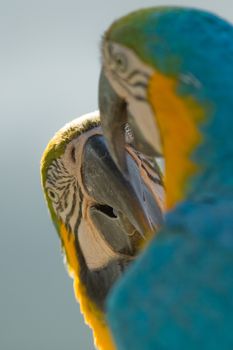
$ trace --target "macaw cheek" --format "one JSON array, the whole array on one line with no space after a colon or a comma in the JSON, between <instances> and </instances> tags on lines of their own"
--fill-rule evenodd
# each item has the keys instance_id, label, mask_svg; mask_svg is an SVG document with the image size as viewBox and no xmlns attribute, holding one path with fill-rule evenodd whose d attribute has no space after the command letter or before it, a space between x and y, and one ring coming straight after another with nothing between
<instances>
[{"instance_id":1,"label":"macaw cheek","mask_svg":"<svg viewBox=\"0 0 233 350\"><path fill-rule=\"evenodd\" d=\"M153 146L148 140L143 131L144 122L144 118L142 116L141 124L143 125L140 125L132 115L129 111L127 114L128 115L127 119L133 134L133 139L132 144L135 148L135 149L149 157L159 157L162 155L161 154L157 152Z\"/></svg>"},{"instance_id":2,"label":"macaw cheek","mask_svg":"<svg viewBox=\"0 0 233 350\"><path fill-rule=\"evenodd\" d=\"M101 232L90 219L91 218L86 219L82 219L78 231L78 240L81 250L83 256L87 267L89 271L99 270L108 265L110 261L115 259L118 257L108 244L104 238Z\"/></svg>"},{"instance_id":3,"label":"macaw cheek","mask_svg":"<svg viewBox=\"0 0 233 350\"><path fill-rule=\"evenodd\" d=\"M140 99L126 94L126 97L121 97L114 89L110 83L104 71L102 69L99 81L99 106L102 128L107 141L108 147L111 155L118 167L123 173L127 174L128 170L127 167L125 151L125 139L123 129L127 121L130 125L134 135L134 139L133 144L137 150L145 154L150 157L162 157L163 152L160 133L155 114L148 96L144 99Z\"/></svg>"}]
</instances>

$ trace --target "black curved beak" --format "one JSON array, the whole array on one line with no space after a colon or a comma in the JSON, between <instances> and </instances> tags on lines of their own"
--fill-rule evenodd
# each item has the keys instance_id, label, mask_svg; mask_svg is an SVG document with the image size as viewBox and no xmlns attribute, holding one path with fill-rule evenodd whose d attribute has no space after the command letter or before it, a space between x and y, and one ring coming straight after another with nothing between
<instances>
[{"instance_id":1,"label":"black curved beak","mask_svg":"<svg viewBox=\"0 0 233 350\"><path fill-rule=\"evenodd\" d=\"M118 167L123 173L127 174L127 166L125 152L125 147L124 126L127 121L127 106L125 101L117 95L118 94L114 91L105 75L104 71L102 70L100 75L99 84L99 106L101 119L101 123L104 134L106 138L108 147L111 155Z\"/></svg>"},{"instance_id":2,"label":"black curved beak","mask_svg":"<svg viewBox=\"0 0 233 350\"><path fill-rule=\"evenodd\" d=\"M127 108L127 104L124 99L120 97L114 90L108 80L103 70L102 70L100 75L99 84L99 107L101 119L101 123L104 135L106 138L108 147L111 155L120 170L127 176L128 173L125 150L125 146L124 125L128 122L133 132L133 144L136 149L150 157L161 156L147 141Z\"/></svg>"},{"instance_id":3,"label":"black curved beak","mask_svg":"<svg viewBox=\"0 0 233 350\"><path fill-rule=\"evenodd\" d=\"M104 137L101 135L94 135L89 138L84 147L82 162L82 178L83 184L88 194L92 198L89 210L90 216L95 226L114 251L130 255L134 255L135 251L135 247L142 238L153 233L161 224L163 220L163 216L161 208L154 195L140 176L138 165L129 153L124 151L126 165L130 173L130 181L124 176L115 164L108 150Z\"/></svg>"}]
</instances>

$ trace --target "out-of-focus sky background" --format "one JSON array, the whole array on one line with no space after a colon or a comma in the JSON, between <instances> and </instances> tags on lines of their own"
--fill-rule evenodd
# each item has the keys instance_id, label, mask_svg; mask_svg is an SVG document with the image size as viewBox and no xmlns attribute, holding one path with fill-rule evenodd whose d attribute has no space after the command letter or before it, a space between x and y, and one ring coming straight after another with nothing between
<instances>
[{"instance_id":1,"label":"out-of-focus sky background","mask_svg":"<svg viewBox=\"0 0 233 350\"><path fill-rule=\"evenodd\" d=\"M84 324L73 295L72 281L67 275L62 261L58 239L49 217L40 186L39 163L41 155L48 141L57 130L73 118L97 109L97 90L100 65L100 55L99 50L101 35L113 20L131 11L142 7L166 4L171 4L193 6L211 10L233 22L233 0L172 1L126 0L36 0L0 0L0 170L0 221L1 225L0 238L0 350L93 350L91 332Z\"/></svg>"}]
</instances>

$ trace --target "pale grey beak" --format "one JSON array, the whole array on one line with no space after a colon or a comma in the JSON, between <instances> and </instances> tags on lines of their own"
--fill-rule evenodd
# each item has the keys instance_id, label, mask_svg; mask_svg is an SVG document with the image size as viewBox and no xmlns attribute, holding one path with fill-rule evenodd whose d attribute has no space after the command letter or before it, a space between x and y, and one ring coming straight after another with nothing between
<instances>
[{"instance_id":1,"label":"pale grey beak","mask_svg":"<svg viewBox=\"0 0 233 350\"><path fill-rule=\"evenodd\" d=\"M152 233L155 229L162 221L162 212L158 205L156 206L155 199L152 193L148 190L139 173L138 165L126 151L125 160L130 172L130 181L125 177L116 166L109 152L103 135L96 135L91 137L86 143L84 148L82 164L82 173L83 183L88 193L96 203L91 210L95 220L100 220L99 225L109 231L109 226L112 231L115 225L125 231L125 236L130 235L126 221L132 225L143 237L148 233ZM153 207L153 211L147 209ZM159 210L154 210L155 206ZM113 234L111 239L114 239Z\"/></svg>"}]
</instances>

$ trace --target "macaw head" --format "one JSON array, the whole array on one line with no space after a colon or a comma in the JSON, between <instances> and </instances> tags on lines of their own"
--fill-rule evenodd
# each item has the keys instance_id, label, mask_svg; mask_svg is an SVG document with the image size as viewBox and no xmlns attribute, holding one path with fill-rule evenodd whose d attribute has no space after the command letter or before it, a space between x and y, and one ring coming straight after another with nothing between
<instances>
[{"instance_id":1,"label":"macaw head","mask_svg":"<svg viewBox=\"0 0 233 350\"><path fill-rule=\"evenodd\" d=\"M102 125L111 154L120 169L127 172L127 165L125 159L124 140L120 132L121 127L127 120L133 129L137 148L149 155L163 155L165 159L165 172L166 204L169 209L185 198L206 198L217 195L227 195L232 190L233 180L231 175L233 155L233 144L232 140L233 126L232 112L233 108L233 26L213 14L198 10L174 7L159 7L137 11L116 21L104 35L102 43L102 69L99 87L99 104Z\"/></svg>"},{"instance_id":2,"label":"macaw head","mask_svg":"<svg viewBox=\"0 0 233 350\"><path fill-rule=\"evenodd\" d=\"M163 201L163 189L161 175L156 165L134 150L130 143L130 134L128 138L126 161L131 172L131 181L127 180L118 169L110 156L103 136L98 113L93 113L76 119L58 131L49 143L42 158L41 164L42 184L49 210L58 233L69 271L74 280L74 289L86 322L90 325L94 332L95 340L99 349L112 350L114 347L112 343L111 336L105 324L105 302L110 289L128 266L135 258L146 237L148 237L157 230L163 219L162 211Z\"/></svg>"}]
</instances>

